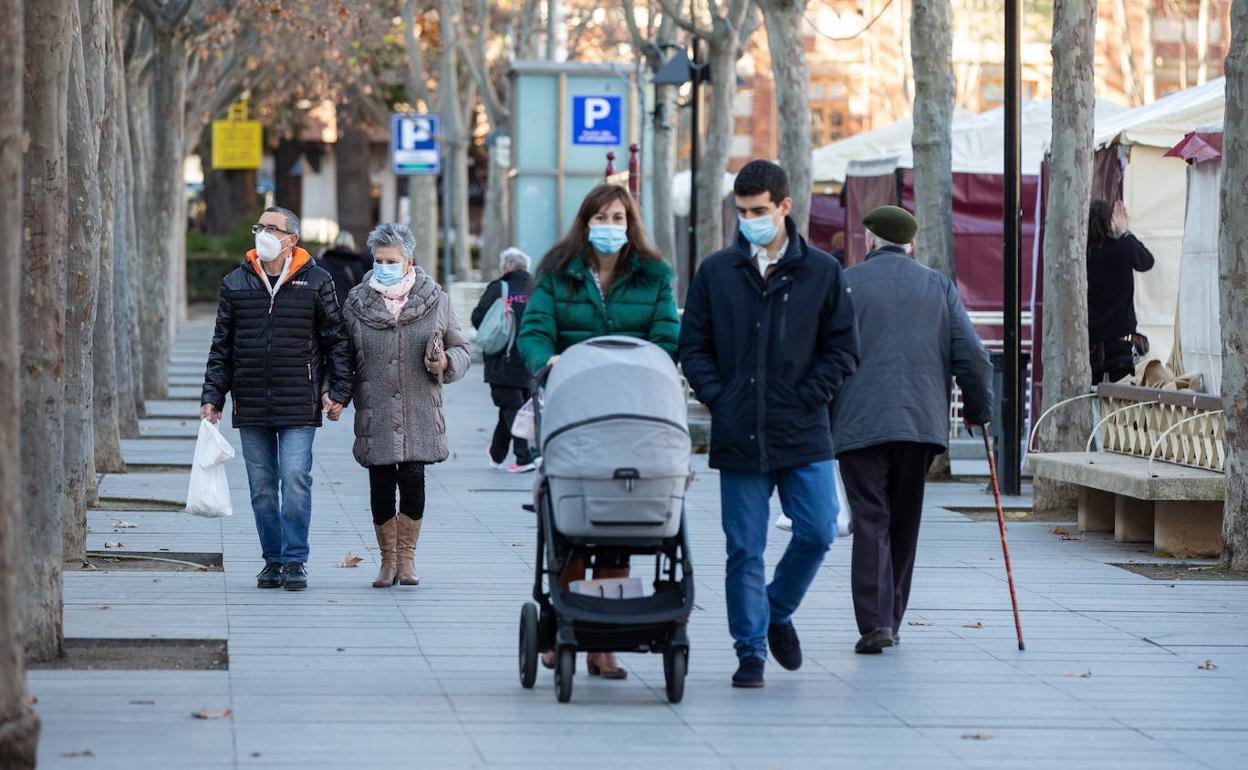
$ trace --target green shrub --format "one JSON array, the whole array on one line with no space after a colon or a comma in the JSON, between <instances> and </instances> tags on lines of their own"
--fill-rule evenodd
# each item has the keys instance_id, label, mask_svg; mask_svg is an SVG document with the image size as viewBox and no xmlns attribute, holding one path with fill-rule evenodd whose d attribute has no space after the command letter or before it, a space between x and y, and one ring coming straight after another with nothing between
<instances>
[{"instance_id":1,"label":"green shrub","mask_svg":"<svg viewBox=\"0 0 1248 770\"><path fill-rule=\"evenodd\" d=\"M218 301L221 279L241 263L242 252L235 256L210 253L189 253L187 261L186 282L188 302L214 302Z\"/></svg>"}]
</instances>

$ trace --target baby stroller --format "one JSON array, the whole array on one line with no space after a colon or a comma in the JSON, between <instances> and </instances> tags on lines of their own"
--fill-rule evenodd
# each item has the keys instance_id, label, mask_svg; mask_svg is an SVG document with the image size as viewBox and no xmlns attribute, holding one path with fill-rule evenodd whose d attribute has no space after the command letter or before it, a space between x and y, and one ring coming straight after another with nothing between
<instances>
[{"instance_id":1,"label":"baby stroller","mask_svg":"<svg viewBox=\"0 0 1248 770\"><path fill-rule=\"evenodd\" d=\"M674 704L682 700L689 648L686 629L694 594L689 548L684 519L684 498L691 476L686 400L679 376L669 356L652 343L627 337L613 336L593 339L567 349L553 368L540 375L536 418L537 440L542 459L530 509L537 514L538 529L533 600L522 608L519 633L519 668L522 687L534 687L540 653L555 650L555 683L558 702L570 701L577 652L647 652L663 654L667 698ZM590 560L624 554L655 557L652 591L644 590L641 579L578 581L563 588L561 578L565 565L572 559Z\"/></svg>"}]
</instances>

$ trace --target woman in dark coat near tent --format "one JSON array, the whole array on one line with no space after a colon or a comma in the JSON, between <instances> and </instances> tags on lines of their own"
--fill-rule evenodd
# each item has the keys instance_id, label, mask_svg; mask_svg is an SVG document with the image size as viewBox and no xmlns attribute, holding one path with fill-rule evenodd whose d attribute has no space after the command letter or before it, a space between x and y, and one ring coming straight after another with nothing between
<instances>
[{"instance_id":1,"label":"woman in dark coat near tent","mask_svg":"<svg viewBox=\"0 0 1248 770\"><path fill-rule=\"evenodd\" d=\"M1097 199L1090 206L1087 259L1089 344L1093 384L1107 380L1114 383L1135 372L1135 354L1147 354L1147 338L1138 334L1134 300L1134 273L1150 271L1154 265L1154 256L1129 230L1129 220L1122 201L1116 202L1112 209L1107 201Z\"/></svg>"}]
</instances>

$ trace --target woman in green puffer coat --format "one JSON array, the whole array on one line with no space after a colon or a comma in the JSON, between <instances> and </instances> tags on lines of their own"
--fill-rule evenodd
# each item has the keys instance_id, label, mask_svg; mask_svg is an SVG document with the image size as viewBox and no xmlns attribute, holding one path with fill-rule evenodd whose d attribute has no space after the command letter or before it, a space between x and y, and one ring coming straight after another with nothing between
<instances>
[{"instance_id":1,"label":"woman in green puffer coat","mask_svg":"<svg viewBox=\"0 0 1248 770\"><path fill-rule=\"evenodd\" d=\"M589 191L568 234L546 254L539 265L537 283L528 299L516 345L528 368L535 373L558 358L560 353L577 343L600 336L624 335L648 340L675 357L679 333L679 319L672 287L673 271L648 241L638 208L630 194L622 187L603 184ZM628 674L617 666L612 652L589 654L587 664L589 674L622 680ZM596 558L594 578L628 577L629 569L627 553ZM572 560L562 574L563 585L585 578L586 564ZM546 667L553 667L553 654L542 657Z\"/></svg>"}]
</instances>

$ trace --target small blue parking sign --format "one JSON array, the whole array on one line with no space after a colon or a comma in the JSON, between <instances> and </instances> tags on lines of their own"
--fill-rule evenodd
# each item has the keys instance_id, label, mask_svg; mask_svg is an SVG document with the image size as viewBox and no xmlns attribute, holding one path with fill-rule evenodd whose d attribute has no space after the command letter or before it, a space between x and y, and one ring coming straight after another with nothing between
<instances>
[{"instance_id":1,"label":"small blue parking sign","mask_svg":"<svg viewBox=\"0 0 1248 770\"><path fill-rule=\"evenodd\" d=\"M440 173L439 129L440 125L439 115L435 113L418 114L396 113L391 116L391 157L393 173L397 175L436 175Z\"/></svg>"},{"instance_id":2,"label":"small blue parking sign","mask_svg":"<svg viewBox=\"0 0 1248 770\"><path fill-rule=\"evenodd\" d=\"M621 96L574 96L573 101L573 123L572 138L573 144L602 145L621 145L620 131L621 121Z\"/></svg>"}]
</instances>

